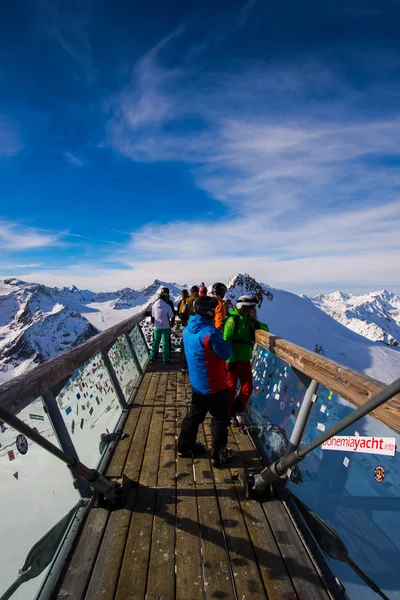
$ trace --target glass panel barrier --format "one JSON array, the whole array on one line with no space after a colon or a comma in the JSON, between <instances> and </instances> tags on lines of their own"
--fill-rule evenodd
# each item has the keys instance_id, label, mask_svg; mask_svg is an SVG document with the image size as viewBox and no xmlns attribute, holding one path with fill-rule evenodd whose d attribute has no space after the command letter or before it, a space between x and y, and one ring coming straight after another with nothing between
<instances>
[{"instance_id":1,"label":"glass panel barrier","mask_svg":"<svg viewBox=\"0 0 400 600\"><path fill-rule=\"evenodd\" d=\"M140 365L143 371L146 369L149 359L149 351L148 347L140 330L139 331L140 324L137 324L132 330L129 334L130 338L131 339Z\"/></svg>"},{"instance_id":2,"label":"glass panel barrier","mask_svg":"<svg viewBox=\"0 0 400 600\"><path fill-rule=\"evenodd\" d=\"M0 520L0 596L4 593L18 577L18 572L32 546L78 502L79 496L73 485L73 481L69 470L62 462L35 443L28 440L6 424L0 424L0 465L1 487ZM28 425L37 429L40 434L59 447L56 437L41 400L37 399L16 415ZM20 600L32 600L47 572L48 568L37 577L21 585L12 597Z\"/></svg>"},{"instance_id":3,"label":"glass panel barrier","mask_svg":"<svg viewBox=\"0 0 400 600\"><path fill-rule=\"evenodd\" d=\"M306 389L289 365L282 361L273 354L265 351L261 348L253 363L253 374L254 390L248 406L248 415L253 425L257 426L262 443L272 461L277 460L285 455L289 439L294 427L299 408L303 400Z\"/></svg>"},{"instance_id":4,"label":"glass panel barrier","mask_svg":"<svg viewBox=\"0 0 400 600\"><path fill-rule=\"evenodd\" d=\"M400 436L372 417L366 416L351 427L341 433L338 439L329 448L316 448L294 470L288 483L288 489L321 518L334 527L347 547L350 557L381 589L391 600L400 600L400 472L398 455L391 456L381 453L387 451L393 453L392 446L380 438L395 438L394 444L399 448ZM249 414L253 423L259 425L263 444L272 460L282 455L296 420L300 399L298 395L292 393L291 376L285 374L291 371L290 367L266 350L262 348L254 362L255 391L249 403ZM321 387L306 430L302 445L308 443L354 410L354 406L326 388ZM349 566L336 560L326 557L334 573L342 581L351 600L374 600L378 596L354 572ZM265 384L270 379L277 384L275 395L270 393ZM286 399L276 398L276 394L284 392L287 385ZM293 399L291 411L285 407ZM370 438L361 444L363 437Z\"/></svg>"},{"instance_id":5,"label":"glass panel barrier","mask_svg":"<svg viewBox=\"0 0 400 600\"><path fill-rule=\"evenodd\" d=\"M109 351L108 355L116 374L118 380L120 384L127 402L131 400L132 393L137 386L140 379L140 373L129 346L124 336L120 336Z\"/></svg>"},{"instance_id":6,"label":"glass panel barrier","mask_svg":"<svg viewBox=\"0 0 400 600\"><path fill-rule=\"evenodd\" d=\"M89 467L96 468L106 447L100 443L102 433L113 432L122 413L122 408L119 402L109 374L101 354L98 354L76 369L57 397L58 404L80 460Z\"/></svg>"}]
</instances>

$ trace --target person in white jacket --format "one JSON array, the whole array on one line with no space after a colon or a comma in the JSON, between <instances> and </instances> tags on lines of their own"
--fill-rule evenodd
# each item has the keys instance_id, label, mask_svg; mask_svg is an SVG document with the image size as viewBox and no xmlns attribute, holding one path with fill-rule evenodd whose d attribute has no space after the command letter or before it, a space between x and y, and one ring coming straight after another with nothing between
<instances>
[{"instance_id":1,"label":"person in white jacket","mask_svg":"<svg viewBox=\"0 0 400 600\"><path fill-rule=\"evenodd\" d=\"M154 361L157 355L160 343L162 339L163 355L163 363L166 364L170 361L170 339L171 327L174 321L174 313L168 301L169 299L169 293L164 291L168 289L163 287L159 299L155 301L152 307L152 312L151 321L154 327L152 347L150 353L150 357L151 361Z\"/></svg>"}]
</instances>

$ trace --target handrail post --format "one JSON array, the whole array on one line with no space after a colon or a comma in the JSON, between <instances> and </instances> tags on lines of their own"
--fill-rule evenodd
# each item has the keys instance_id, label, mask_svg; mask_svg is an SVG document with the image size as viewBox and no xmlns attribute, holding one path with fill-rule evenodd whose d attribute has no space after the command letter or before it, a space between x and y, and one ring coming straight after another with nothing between
<instances>
[{"instance_id":1,"label":"handrail post","mask_svg":"<svg viewBox=\"0 0 400 600\"><path fill-rule=\"evenodd\" d=\"M51 424L61 448L66 454L79 461L79 457L62 416L55 396L52 390L49 390L42 395L43 402ZM71 472L74 481L74 485L83 498L89 498L92 494L91 489L87 481L76 475Z\"/></svg>"},{"instance_id":2,"label":"handrail post","mask_svg":"<svg viewBox=\"0 0 400 600\"><path fill-rule=\"evenodd\" d=\"M0 403L0 419L53 455L66 464L74 474L87 480L91 487L103 495L105 499L112 501L121 495L122 487L119 483L109 480L95 469L89 468L74 457L66 454L63 450L59 448L4 407Z\"/></svg>"},{"instance_id":3,"label":"handrail post","mask_svg":"<svg viewBox=\"0 0 400 600\"><path fill-rule=\"evenodd\" d=\"M148 357L150 356L150 351L146 340L142 329L139 322L134 326L137 327L139 331L145 346Z\"/></svg>"},{"instance_id":4,"label":"handrail post","mask_svg":"<svg viewBox=\"0 0 400 600\"><path fill-rule=\"evenodd\" d=\"M133 359L141 375L143 374L143 370L137 357L135 349L132 341L130 337L129 333L125 333L124 335L127 343L131 351Z\"/></svg>"},{"instance_id":5,"label":"handrail post","mask_svg":"<svg viewBox=\"0 0 400 600\"><path fill-rule=\"evenodd\" d=\"M388 401L394 396L400 393L400 377L380 391L363 405L346 416L315 439L298 450L293 452L264 469L261 473L254 476L254 484L251 488L257 492L261 492L265 491L267 487L286 473L289 468L291 469L303 460L305 456L331 438L352 425L357 421Z\"/></svg>"},{"instance_id":6,"label":"handrail post","mask_svg":"<svg viewBox=\"0 0 400 600\"><path fill-rule=\"evenodd\" d=\"M293 431L291 435L285 455L285 457L298 448L300 444L307 426L310 415L317 398L319 388L319 384L316 380L312 379L309 384L303 399Z\"/></svg>"},{"instance_id":7,"label":"handrail post","mask_svg":"<svg viewBox=\"0 0 400 600\"><path fill-rule=\"evenodd\" d=\"M108 355L107 351L101 349L101 355L104 361L109 374L116 392L117 397L120 404L123 409L128 409L129 407L125 399L124 394L118 379L115 372L114 368Z\"/></svg>"}]
</instances>

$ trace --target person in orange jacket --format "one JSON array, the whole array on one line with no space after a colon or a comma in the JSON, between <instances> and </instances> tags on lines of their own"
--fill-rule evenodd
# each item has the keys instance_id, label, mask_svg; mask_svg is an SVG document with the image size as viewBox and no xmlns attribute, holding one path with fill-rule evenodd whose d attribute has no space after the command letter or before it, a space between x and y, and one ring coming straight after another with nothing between
<instances>
[{"instance_id":1,"label":"person in orange jacket","mask_svg":"<svg viewBox=\"0 0 400 600\"><path fill-rule=\"evenodd\" d=\"M226 312L225 305L223 299L227 290L227 286L221 282L213 283L212 290L212 296L217 299L218 303L214 316L214 326L222 332L224 324L226 317Z\"/></svg>"}]
</instances>

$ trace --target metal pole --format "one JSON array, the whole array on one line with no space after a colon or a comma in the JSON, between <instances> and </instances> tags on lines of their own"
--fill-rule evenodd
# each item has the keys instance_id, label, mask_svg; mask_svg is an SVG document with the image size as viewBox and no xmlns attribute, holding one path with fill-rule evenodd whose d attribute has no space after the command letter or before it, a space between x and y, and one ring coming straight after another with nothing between
<instances>
[{"instance_id":1,"label":"metal pole","mask_svg":"<svg viewBox=\"0 0 400 600\"><path fill-rule=\"evenodd\" d=\"M146 340L142 329L139 322L138 324L134 326L137 327L137 328L142 338L147 354L148 358L150 354L150 351Z\"/></svg>"},{"instance_id":2,"label":"metal pole","mask_svg":"<svg viewBox=\"0 0 400 600\"><path fill-rule=\"evenodd\" d=\"M316 380L312 379L308 387L303 399L293 431L289 441L288 447L285 456L287 456L298 448L300 444L309 419L310 415L318 394L319 384Z\"/></svg>"},{"instance_id":3,"label":"metal pole","mask_svg":"<svg viewBox=\"0 0 400 600\"><path fill-rule=\"evenodd\" d=\"M332 437L353 424L358 420L371 412L400 392L400 378L399 378L379 392L364 404L341 420L335 425L308 444L299 450L292 452L280 461L276 462L262 471L261 473L254 476L253 491L263 491L269 485L281 477L288 469L293 467L303 460L306 455Z\"/></svg>"},{"instance_id":4,"label":"metal pole","mask_svg":"<svg viewBox=\"0 0 400 600\"><path fill-rule=\"evenodd\" d=\"M125 338L128 345L130 349L135 363L138 370L140 374L144 374L142 369L139 361L137 357L135 349L132 341L128 333L125 333Z\"/></svg>"},{"instance_id":5,"label":"metal pole","mask_svg":"<svg viewBox=\"0 0 400 600\"><path fill-rule=\"evenodd\" d=\"M80 461L74 445L70 436L66 425L60 411L56 398L52 391L48 390L42 396L45 407L59 443L63 451L77 461ZM73 477L75 486L78 490L81 496L88 499L92 494L90 487L85 479L77 477Z\"/></svg>"},{"instance_id":6,"label":"metal pole","mask_svg":"<svg viewBox=\"0 0 400 600\"><path fill-rule=\"evenodd\" d=\"M124 394L109 357L107 353L103 350L100 352L105 363L117 395L118 400L122 408L125 409L130 408L125 399Z\"/></svg>"},{"instance_id":7,"label":"metal pole","mask_svg":"<svg viewBox=\"0 0 400 600\"><path fill-rule=\"evenodd\" d=\"M86 479L94 489L103 494L105 498L110 499L116 498L120 486L110 481L95 470L87 467L76 459L68 455L37 432L9 411L0 405L0 419L49 452L67 465L73 473Z\"/></svg>"}]
</instances>

